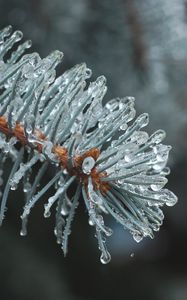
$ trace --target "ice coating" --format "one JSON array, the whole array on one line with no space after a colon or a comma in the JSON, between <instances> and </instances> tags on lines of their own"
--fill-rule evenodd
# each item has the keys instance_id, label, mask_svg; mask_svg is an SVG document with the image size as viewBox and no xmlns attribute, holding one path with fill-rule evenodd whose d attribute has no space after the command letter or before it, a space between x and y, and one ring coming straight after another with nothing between
<instances>
[{"instance_id":1,"label":"ice coating","mask_svg":"<svg viewBox=\"0 0 187 300\"><path fill-rule=\"evenodd\" d=\"M139 116L134 120L136 112L134 107L135 99L132 97L116 98L109 101L104 106L102 101L107 90L105 77L101 76L88 85L87 81L91 75L91 70L83 63L75 66L57 78L55 68L61 61L64 55L59 51L55 51L43 59L36 53L24 54L25 50L31 46L31 42L27 41L21 44L22 34L19 30L11 35L11 26L0 31L0 166L3 171L3 162L9 157L13 162L13 166L3 192L0 210L0 224L3 220L10 190L15 190L22 181L25 198L25 204L23 210L21 235L26 235L28 218L32 209L46 192L53 192L44 207L44 216L49 218L51 206L56 205L55 233L57 240L66 256L68 249L68 238L71 232L71 224L82 193L86 208L88 212L89 224L95 228L99 248L101 252L100 260L104 265L112 259L106 245L106 238L113 234L112 230L105 224L104 215L109 214L126 229L131 233L135 241L139 242L146 236L153 238L154 231L158 231L163 222L164 216L161 209L163 205L172 206L177 202L177 197L170 191L164 187L167 182L168 169L166 165L171 147L164 144L165 132L159 129L149 137L147 132L142 130L149 122L149 116L145 113ZM44 186L38 187L49 168L53 169L54 174ZM31 175L37 163L40 167L34 179ZM72 185L76 185L73 195L69 196ZM1 171L1 186L4 179ZM13 46L15 50L7 56ZM17 49L14 45L18 43Z\"/></svg>"}]
</instances>

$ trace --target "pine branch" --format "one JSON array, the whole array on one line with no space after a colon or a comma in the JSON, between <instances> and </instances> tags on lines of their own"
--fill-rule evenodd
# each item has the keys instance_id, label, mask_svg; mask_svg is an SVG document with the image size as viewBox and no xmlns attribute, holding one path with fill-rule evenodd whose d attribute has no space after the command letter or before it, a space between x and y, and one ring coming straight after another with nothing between
<instances>
[{"instance_id":1,"label":"pine branch","mask_svg":"<svg viewBox=\"0 0 187 300\"><path fill-rule=\"evenodd\" d=\"M14 163L3 193L0 211L0 223L2 223L5 213L7 200L10 190L15 190L22 180L26 199L23 210L21 235L27 235L27 227L28 217L32 208L52 186L56 189L54 195L49 198L44 210L44 216L49 218L51 206L56 205L56 216L55 233L57 237L57 242L62 244L62 248L66 256L71 225L80 196L81 190L86 207L88 211L90 225L95 226L102 263L109 263L110 255L106 247L104 236L112 235L112 230L105 225L103 215L109 214L126 229L130 231L137 243L145 236L153 237L153 232L158 230L163 221L164 216L160 208L165 204L171 206L176 203L177 197L170 191L163 188L167 181L168 169L166 165L171 147L162 144L165 134L161 129L150 136L141 129L149 123L148 114L142 114L128 127L128 123L135 118L134 98L130 97L111 99L104 107L102 100L106 92L106 80L104 76L99 77L86 88L86 81L91 75L91 70L84 64L77 65L56 79L55 67L61 62L63 55L60 51L55 51L42 60L37 53L23 54L32 45L29 41L18 46L16 50L11 50L14 45L22 39L22 33L17 31L12 34L10 26L0 32L0 134L0 148L2 152L10 157ZM37 192L37 187L48 169L52 165L56 167L56 174ZM40 161L43 165L33 181L31 179L32 167ZM77 182L77 188L73 196L69 200L69 190L73 182ZM6 155L0 155L0 163L2 168Z\"/></svg>"}]
</instances>

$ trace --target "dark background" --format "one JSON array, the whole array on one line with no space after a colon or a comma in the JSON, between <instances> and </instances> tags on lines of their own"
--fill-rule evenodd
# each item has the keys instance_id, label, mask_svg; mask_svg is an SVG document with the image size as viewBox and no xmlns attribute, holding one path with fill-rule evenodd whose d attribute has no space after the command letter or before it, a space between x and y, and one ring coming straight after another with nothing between
<instances>
[{"instance_id":1,"label":"dark background","mask_svg":"<svg viewBox=\"0 0 187 300\"><path fill-rule=\"evenodd\" d=\"M138 114L145 111L150 114L149 133L161 127L167 132L166 142L172 145L173 149L169 163L172 169L168 187L178 195L179 201L175 207L165 209L165 222L159 233L157 233L154 240L146 239L138 245L132 238L111 220L111 226L116 230L108 243L112 256L111 264L104 266L99 261L99 253L94 233L88 224L84 207L81 202L73 226L68 257L64 259L61 249L56 243L53 233L53 217L47 220L43 218L43 203L33 210L30 220L28 237L23 238L19 236L20 222L19 216L23 202L21 190L10 194L7 217L0 231L0 300L28 300L32 299L59 300L123 299L132 300L138 299L147 300L187 300L187 294L187 172L187 3L181 0L0 0L0 28L12 23L14 28L23 31L25 39L33 39L33 50L39 52L42 58L53 50L58 49L65 53L64 63L59 68L60 72L84 60L93 71L93 79L104 73L108 80L108 92L106 101L112 97L131 95L136 97L136 106Z\"/></svg>"}]
</instances>

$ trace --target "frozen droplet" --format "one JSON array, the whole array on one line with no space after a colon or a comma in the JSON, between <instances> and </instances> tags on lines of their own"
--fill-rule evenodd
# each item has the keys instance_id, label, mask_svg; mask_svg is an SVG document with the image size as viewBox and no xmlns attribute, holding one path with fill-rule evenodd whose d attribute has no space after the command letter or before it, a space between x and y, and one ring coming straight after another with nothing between
<instances>
[{"instance_id":1,"label":"frozen droplet","mask_svg":"<svg viewBox=\"0 0 187 300\"><path fill-rule=\"evenodd\" d=\"M158 144L162 142L165 137L166 136L165 131L161 130L157 130L157 131L153 133L150 137L150 139L151 143Z\"/></svg>"},{"instance_id":2,"label":"frozen droplet","mask_svg":"<svg viewBox=\"0 0 187 300\"><path fill-rule=\"evenodd\" d=\"M124 110L126 107L130 107L133 108L135 100L135 98L133 97L127 96L129 97L119 98L119 108L120 110Z\"/></svg>"},{"instance_id":3,"label":"frozen droplet","mask_svg":"<svg viewBox=\"0 0 187 300\"><path fill-rule=\"evenodd\" d=\"M11 185L10 189L12 190L16 190L17 188L17 184L15 183L11 183Z\"/></svg>"},{"instance_id":4,"label":"frozen droplet","mask_svg":"<svg viewBox=\"0 0 187 300\"><path fill-rule=\"evenodd\" d=\"M26 229L22 229L20 232L21 237L22 236L26 236L27 234L27 230Z\"/></svg>"},{"instance_id":5,"label":"frozen droplet","mask_svg":"<svg viewBox=\"0 0 187 300\"><path fill-rule=\"evenodd\" d=\"M162 189L165 184L162 184L159 183L155 184L151 184L151 186L150 186L153 191L157 191L161 189Z\"/></svg>"},{"instance_id":6,"label":"frozen droplet","mask_svg":"<svg viewBox=\"0 0 187 300\"><path fill-rule=\"evenodd\" d=\"M1 30L0 35L1 33L1 38L3 38L11 34L12 30L12 26L10 25L8 25L8 26Z\"/></svg>"},{"instance_id":7,"label":"frozen droplet","mask_svg":"<svg viewBox=\"0 0 187 300\"><path fill-rule=\"evenodd\" d=\"M92 74L92 70L88 68L86 68L86 78L90 78Z\"/></svg>"},{"instance_id":8,"label":"frozen droplet","mask_svg":"<svg viewBox=\"0 0 187 300\"><path fill-rule=\"evenodd\" d=\"M108 235L108 237L111 236L113 234L113 230L110 228L106 226L104 226L105 231L104 231L107 237Z\"/></svg>"},{"instance_id":9,"label":"frozen droplet","mask_svg":"<svg viewBox=\"0 0 187 300\"><path fill-rule=\"evenodd\" d=\"M103 76L99 76L96 80L95 83L99 86L101 87L105 85L106 83L106 77L102 75Z\"/></svg>"},{"instance_id":10,"label":"frozen droplet","mask_svg":"<svg viewBox=\"0 0 187 300\"><path fill-rule=\"evenodd\" d=\"M106 251L102 253L100 257L100 260L102 264L106 264L110 262L111 260L111 256L109 252L107 251Z\"/></svg>"},{"instance_id":11,"label":"frozen droplet","mask_svg":"<svg viewBox=\"0 0 187 300\"><path fill-rule=\"evenodd\" d=\"M67 216L69 212L69 209L64 205L61 209L61 215L63 216Z\"/></svg>"},{"instance_id":12,"label":"frozen droplet","mask_svg":"<svg viewBox=\"0 0 187 300\"><path fill-rule=\"evenodd\" d=\"M58 186L63 186L65 182L65 181L63 176L61 176L58 181L58 183L57 181Z\"/></svg>"},{"instance_id":13,"label":"frozen droplet","mask_svg":"<svg viewBox=\"0 0 187 300\"><path fill-rule=\"evenodd\" d=\"M25 46L27 49L31 47L32 45L32 41L31 40L27 40L25 43Z\"/></svg>"},{"instance_id":14,"label":"frozen droplet","mask_svg":"<svg viewBox=\"0 0 187 300\"><path fill-rule=\"evenodd\" d=\"M89 216L88 222L90 226L94 226L95 224L92 218L90 217Z\"/></svg>"},{"instance_id":15,"label":"frozen droplet","mask_svg":"<svg viewBox=\"0 0 187 300\"><path fill-rule=\"evenodd\" d=\"M169 167L165 167L165 168L161 170L160 175L165 176L169 175L170 173L170 168Z\"/></svg>"},{"instance_id":16,"label":"frozen droplet","mask_svg":"<svg viewBox=\"0 0 187 300\"><path fill-rule=\"evenodd\" d=\"M140 128L142 128L148 125L149 121L149 115L146 113L144 113L138 117L135 122L135 123L139 125Z\"/></svg>"},{"instance_id":17,"label":"frozen droplet","mask_svg":"<svg viewBox=\"0 0 187 300\"><path fill-rule=\"evenodd\" d=\"M45 218L49 218L51 215L50 209L52 204L51 198L53 197L49 198L48 200L48 203L46 204L44 204L44 216Z\"/></svg>"},{"instance_id":18,"label":"frozen droplet","mask_svg":"<svg viewBox=\"0 0 187 300\"><path fill-rule=\"evenodd\" d=\"M65 169L63 169L63 174L66 175L68 174L68 171Z\"/></svg>"},{"instance_id":19,"label":"frozen droplet","mask_svg":"<svg viewBox=\"0 0 187 300\"><path fill-rule=\"evenodd\" d=\"M51 213L49 209L48 211L46 211L44 212L44 216L45 218L49 218L51 215Z\"/></svg>"},{"instance_id":20,"label":"frozen droplet","mask_svg":"<svg viewBox=\"0 0 187 300\"><path fill-rule=\"evenodd\" d=\"M31 184L28 182L27 181L24 185L23 189L24 193L26 193L30 191L31 189Z\"/></svg>"},{"instance_id":21,"label":"frozen droplet","mask_svg":"<svg viewBox=\"0 0 187 300\"><path fill-rule=\"evenodd\" d=\"M173 206L177 203L178 199L176 195L172 192L169 190L165 190L166 196L166 205L169 206Z\"/></svg>"},{"instance_id":22,"label":"frozen droplet","mask_svg":"<svg viewBox=\"0 0 187 300\"><path fill-rule=\"evenodd\" d=\"M133 253L131 253L130 256L132 258L134 258L135 254Z\"/></svg>"},{"instance_id":23,"label":"frozen droplet","mask_svg":"<svg viewBox=\"0 0 187 300\"><path fill-rule=\"evenodd\" d=\"M60 245L62 244L62 238L61 237L57 237L56 243Z\"/></svg>"},{"instance_id":24,"label":"frozen droplet","mask_svg":"<svg viewBox=\"0 0 187 300\"><path fill-rule=\"evenodd\" d=\"M88 175L92 172L91 171L95 165L95 161L93 157L89 156L90 157L86 157L83 162L82 165L82 169L83 173Z\"/></svg>"},{"instance_id":25,"label":"frozen droplet","mask_svg":"<svg viewBox=\"0 0 187 300\"><path fill-rule=\"evenodd\" d=\"M25 129L28 135L30 135L33 131L33 125L35 121L35 116L34 115L31 115L27 116L27 117L25 121Z\"/></svg>"},{"instance_id":26,"label":"frozen droplet","mask_svg":"<svg viewBox=\"0 0 187 300\"><path fill-rule=\"evenodd\" d=\"M124 160L127 162L131 162L134 158L134 154L130 153L124 156ZM124 163L123 161L122 163Z\"/></svg>"},{"instance_id":27,"label":"frozen droplet","mask_svg":"<svg viewBox=\"0 0 187 300\"><path fill-rule=\"evenodd\" d=\"M127 124L125 123L120 126L120 130L125 131L127 128Z\"/></svg>"},{"instance_id":28,"label":"frozen droplet","mask_svg":"<svg viewBox=\"0 0 187 300\"><path fill-rule=\"evenodd\" d=\"M138 243L143 239L143 236L139 234L136 233L134 234L133 235L134 240Z\"/></svg>"},{"instance_id":29,"label":"frozen droplet","mask_svg":"<svg viewBox=\"0 0 187 300\"><path fill-rule=\"evenodd\" d=\"M25 64L22 69L22 74L23 74L25 78L32 78L33 76L34 71L34 67L30 64Z\"/></svg>"},{"instance_id":30,"label":"frozen droplet","mask_svg":"<svg viewBox=\"0 0 187 300\"><path fill-rule=\"evenodd\" d=\"M147 133L148 132L142 131L135 131L132 135L130 139L130 141L134 142L138 145L142 145L142 144L146 143L149 137Z\"/></svg>"},{"instance_id":31,"label":"frozen droplet","mask_svg":"<svg viewBox=\"0 0 187 300\"><path fill-rule=\"evenodd\" d=\"M134 118L136 115L136 111L132 106L127 116L127 120L126 118L127 122L129 122L134 119Z\"/></svg>"},{"instance_id":32,"label":"frozen droplet","mask_svg":"<svg viewBox=\"0 0 187 300\"><path fill-rule=\"evenodd\" d=\"M167 178L159 176L159 177L157 176L152 178L151 178L153 182L150 187L152 187L150 188L154 191L158 191L162 189L164 187L168 180L167 179Z\"/></svg>"},{"instance_id":33,"label":"frozen droplet","mask_svg":"<svg viewBox=\"0 0 187 300\"><path fill-rule=\"evenodd\" d=\"M113 99L107 102L106 104L106 108L111 112L112 112L119 107L119 98L115 99Z\"/></svg>"},{"instance_id":34,"label":"frozen droplet","mask_svg":"<svg viewBox=\"0 0 187 300\"><path fill-rule=\"evenodd\" d=\"M154 231L159 231L160 227L161 224L162 226L162 222L159 224L152 224L152 227Z\"/></svg>"},{"instance_id":35,"label":"frozen droplet","mask_svg":"<svg viewBox=\"0 0 187 300\"><path fill-rule=\"evenodd\" d=\"M24 34L20 31L15 31L12 36L12 38L15 38L15 41L20 41L22 39L23 35Z\"/></svg>"}]
</instances>

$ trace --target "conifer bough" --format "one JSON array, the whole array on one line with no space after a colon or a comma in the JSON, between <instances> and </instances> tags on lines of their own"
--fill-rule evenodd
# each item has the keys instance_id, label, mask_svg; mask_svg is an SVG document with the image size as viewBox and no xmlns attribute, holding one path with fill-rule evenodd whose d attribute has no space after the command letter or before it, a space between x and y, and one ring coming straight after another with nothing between
<instances>
[{"instance_id":1,"label":"conifer bough","mask_svg":"<svg viewBox=\"0 0 187 300\"><path fill-rule=\"evenodd\" d=\"M142 114L133 122L135 116L134 101L133 97L118 98L108 101L106 105L101 104L106 91L106 78L101 76L87 86L86 80L91 77L91 70L83 63L75 66L56 79L55 67L61 62L63 55L60 51L55 51L42 60L38 53L24 54L25 50L31 46L31 42L27 41L21 44L22 34L19 30L11 34L12 28L9 26L0 31L0 142L1 186L3 182L3 164L9 158L13 161L13 165L1 196L0 217L0 224L4 219L9 192L16 189L21 180L25 196L25 203L21 217L22 221L21 235L26 235L28 218L31 210L48 190L55 191L44 206L44 216L49 218L52 205L56 207L56 219L54 233L66 256L68 240L71 230L71 224L77 207L82 198L85 203L90 225L94 227L101 255L100 260L105 264L109 262L111 258L106 246L106 237L112 235L112 230L105 225L103 216L109 214L126 229L130 231L135 241L140 242L145 235L153 238L153 232L158 231L163 221L164 216L161 208L164 204L171 206L177 202L177 198L171 191L163 188L167 181L166 176L170 173L166 165L171 147L161 143L166 135L161 129L149 136L143 129L149 122L148 114ZM55 170L54 175L45 186L40 186L41 181L49 168ZM34 179L32 175L34 166L39 163L40 167ZM76 187L71 197L69 191Z\"/></svg>"}]
</instances>

